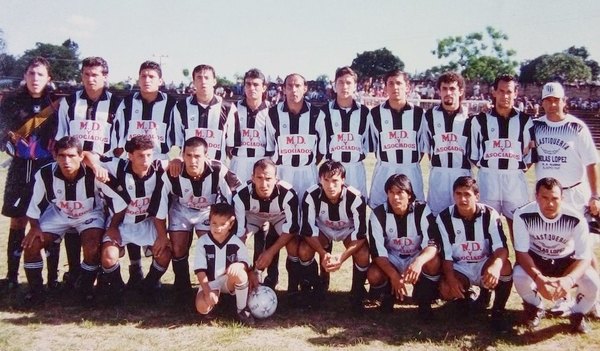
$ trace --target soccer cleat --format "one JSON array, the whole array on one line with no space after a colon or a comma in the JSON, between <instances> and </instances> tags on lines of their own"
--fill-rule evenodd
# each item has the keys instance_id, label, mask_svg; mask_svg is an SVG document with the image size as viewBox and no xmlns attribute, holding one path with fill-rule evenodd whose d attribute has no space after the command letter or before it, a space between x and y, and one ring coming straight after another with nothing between
<instances>
[{"instance_id":1,"label":"soccer cleat","mask_svg":"<svg viewBox=\"0 0 600 351\"><path fill-rule=\"evenodd\" d=\"M573 306L574 302L572 299L562 298L555 302L554 306L552 307L548 310L548 314L555 317L566 317L570 315L571 315L571 307Z\"/></svg>"},{"instance_id":2,"label":"soccer cleat","mask_svg":"<svg viewBox=\"0 0 600 351\"><path fill-rule=\"evenodd\" d=\"M395 300L394 296L390 294L384 294L381 298L381 303L379 307L379 311L384 314L389 314L393 312Z\"/></svg>"},{"instance_id":3,"label":"soccer cleat","mask_svg":"<svg viewBox=\"0 0 600 351\"><path fill-rule=\"evenodd\" d=\"M248 307L245 307L245 308L237 312L237 320L242 324L246 326L253 326L255 323L254 317L252 315Z\"/></svg>"},{"instance_id":4,"label":"soccer cleat","mask_svg":"<svg viewBox=\"0 0 600 351\"><path fill-rule=\"evenodd\" d=\"M7 278L3 278L5 279L0 279L0 290L15 290L18 288L19 284L17 280L15 279Z\"/></svg>"},{"instance_id":5,"label":"soccer cleat","mask_svg":"<svg viewBox=\"0 0 600 351\"><path fill-rule=\"evenodd\" d=\"M492 310L490 318L491 327L494 332L501 333L505 333L509 332L512 328L511 324L507 320L504 310Z\"/></svg>"},{"instance_id":6,"label":"soccer cleat","mask_svg":"<svg viewBox=\"0 0 600 351\"><path fill-rule=\"evenodd\" d=\"M539 326L543 317L545 316L545 310L536 307L527 303L523 303L526 321L526 325L528 329L533 330L537 329Z\"/></svg>"},{"instance_id":7,"label":"soccer cleat","mask_svg":"<svg viewBox=\"0 0 600 351\"><path fill-rule=\"evenodd\" d=\"M571 331L575 333L586 334L590 332L590 330L591 330L586 321L584 314L580 313L572 313L569 317L571 327Z\"/></svg>"},{"instance_id":8,"label":"soccer cleat","mask_svg":"<svg viewBox=\"0 0 600 351\"><path fill-rule=\"evenodd\" d=\"M130 265L129 268L129 278L126 284L126 287L131 290L134 289L139 288L144 278L142 269L141 265Z\"/></svg>"},{"instance_id":9,"label":"soccer cleat","mask_svg":"<svg viewBox=\"0 0 600 351\"><path fill-rule=\"evenodd\" d=\"M433 313L432 308L430 303L420 303L418 304L417 313L418 319L422 321L427 322L433 320Z\"/></svg>"},{"instance_id":10,"label":"soccer cleat","mask_svg":"<svg viewBox=\"0 0 600 351\"><path fill-rule=\"evenodd\" d=\"M22 302L22 307L26 309L35 308L40 306L44 304L45 300L44 293L40 292L29 291L24 297L24 298Z\"/></svg>"}]
</instances>

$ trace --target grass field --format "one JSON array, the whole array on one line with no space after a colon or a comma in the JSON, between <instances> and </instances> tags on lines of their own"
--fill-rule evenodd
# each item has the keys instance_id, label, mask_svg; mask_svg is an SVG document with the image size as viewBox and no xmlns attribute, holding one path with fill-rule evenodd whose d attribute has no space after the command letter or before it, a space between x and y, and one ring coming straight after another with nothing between
<instances>
[{"instance_id":1,"label":"grass field","mask_svg":"<svg viewBox=\"0 0 600 351\"><path fill-rule=\"evenodd\" d=\"M222 350L321 350L336 349L359 350L587 350L600 349L600 322L592 322L593 332L582 336L568 333L568 319L544 319L541 330L532 335L519 325L509 334L499 336L489 331L487 317L481 314L468 315L467 311L457 310L451 306L441 304L434 307L436 319L429 323L418 322L414 305L397 305L393 314L384 316L371 307L362 315L353 315L348 308L348 291L350 287L351 265L348 261L341 271L332 275L331 288L319 311L286 308L283 300L274 317L258 323L254 328L243 327L233 321L234 304L230 302L220 308L217 319L207 322L189 311L182 311L175 306L169 294L174 277L170 269L163 279L165 299L159 306L151 307L138 301L140 297L134 293L126 294L126 303L123 307L86 309L74 304L72 291L61 291L58 296L50 297L44 307L34 311L23 312L14 307L26 290L26 284L21 284L20 290L0 296L0 350ZM6 242L8 223L7 218L0 218L0 277L6 273ZM508 304L509 317L517 324L521 315L521 302L514 289ZM280 278L279 289L285 289L287 276L284 269L285 253L280 260ZM6 170L0 170L0 183L3 189ZM64 252L61 261L61 271L66 269ZM146 272L151 261L145 258L144 264ZM24 273L21 267L20 282L25 283ZM373 159L369 158L368 169L372 169ZM427 181L427 167L422 167ZM123 263L126 272L127 259Z\"/></svg>"}]
</instances>

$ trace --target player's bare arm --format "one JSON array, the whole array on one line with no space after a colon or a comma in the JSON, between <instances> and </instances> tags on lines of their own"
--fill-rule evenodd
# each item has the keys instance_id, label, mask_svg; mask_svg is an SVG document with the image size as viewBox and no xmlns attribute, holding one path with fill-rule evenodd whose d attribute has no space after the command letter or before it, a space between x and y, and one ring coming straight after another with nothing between
<instances>
[{"instance_id":1,"label":"player's bare arm","mask_svg":"<svg viewBox=\"0 0 600 351\"><path fill-rule=\"evenodd\" d=\"M155 217L153 220L157 231L157 237L154 243L153 248L153 254L157 257L161 257L162 255L166 255L170 254L170 240L168 239L166 225L166 219L159 219Z\"/></svg>"},{"instance_id":2,"label":"player's bare arm","mask_svg":"<svg viewBox=\"0 0 600 351\"><path fill-rule=\"evenodd\" d=\"M37 219L29 218L30 230L24 238L22 242L22 248L28 248L32 247L35 241L38 240L42 243L44 242L44 236L42 231L40 227L39 220Z\"/></svg>"},{"instance_id":3,"label":"player's bare arm","mask_svg":"<svg viewBox=\"0 0 600 351\"><path fill-rule=\"evenodd\" d=\"M503 262L506 262L508 257L508 250L505 248L498 248L489 259L491 262L484 270L482 277L482 282L484 286L488 289L494 289L498 283L502 268L503 268Z\"/></svg>"},{"instance_id":4,"label":"player's bare arm","mask_svg":"<svg viewBox=\"0 0 600 351\"><path fill-rule=\"evenodd\" d=\"M433 246L429 246L424 249L421 252L415 259L407 268L403 275L406 283L411 284L415 284L417 281L422 271L423 266L437 255L437 248Z\"/></svg>"},{"instance_id":5,"label":"player's bare arm","mask_svg":"<svg viewBox=\"0 0 600 351\"><path fill-rule=\"evenodd\" d=\"M597 182L598 172L596 164L591 164L586 166L586 171L588 180L592 194L588 204L590 211L591 215L597 216L600 212L600 198L598 194Z\"/></svg>"},{"instance_id":6,"label":"player's bare arm","mask_svg":"<svg viewBox=\"0 0 600 351\"><path fill-rule=\"evenodd\" d=\"M444 260L442 266L443 273L444 279L449 289L450 297L455 298L464 298L465 287L463 285L460 280L456 277L453 266L453 261Z\"/></svg>"},{"instance_id":7,"label":"player's bare arm","mask_svg":"<svg viewBox=\"0 0 600 351\"><path fill-rule=\"evenodd\" d=\"M260 255L255 263L255 267L259 270L263 270L267 268L271 263L274 256L296 236L295 234L286 233L282 233L273 245L267 249Z\"/></svg>"},{"instance_id":8,"label":"player's bare arm","mask_svg":"<svg viewBox=\"0 0 600 351\"><path fill-rule=\"evenodd\" d=\"M125 210L124 210L117 213L112 217L109 225L106 230L106 234L110 239L112 243L121 246L121 237L120 232L118 228L121 223L122 223L125 216Z\"/></svg>"}]
</instances>

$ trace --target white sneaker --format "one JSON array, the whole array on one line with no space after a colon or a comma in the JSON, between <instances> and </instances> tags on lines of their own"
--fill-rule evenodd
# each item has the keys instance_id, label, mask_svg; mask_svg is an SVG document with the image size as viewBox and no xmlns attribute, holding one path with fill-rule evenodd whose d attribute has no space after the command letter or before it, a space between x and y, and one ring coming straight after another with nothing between
<instances>
[{"instance_id":1,"label":"white sneaker","mask_svg":"<svg viewBox=\"0 0 600 351\"><path fill-rule=\"evenodd\" d=\"M571 309L572 308L574 304L574 300L570 298L565 298L558 299L555 303L548 311L549 314L556 317L563 317L570 316L572 312Z\"/></svg>"}]
</instances>

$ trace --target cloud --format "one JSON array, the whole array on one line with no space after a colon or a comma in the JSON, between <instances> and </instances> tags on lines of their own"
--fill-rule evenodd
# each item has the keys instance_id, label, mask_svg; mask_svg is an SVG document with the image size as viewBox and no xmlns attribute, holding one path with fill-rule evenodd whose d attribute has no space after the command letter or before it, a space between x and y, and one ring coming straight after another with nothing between
<instances>
[{"instance_id":1,"label":"cloud","mask_svg":"<svg viewBox=\"0 0 600 351\"><path fill-rule=\"evenodd\" d=\"M76 40L81 39L85 39L90 38L95 31L97 27L97 21L92 18L80 15L70 15L63 24L59 26L58 30L63 34Z\"/></svg>"}]
</instances>

